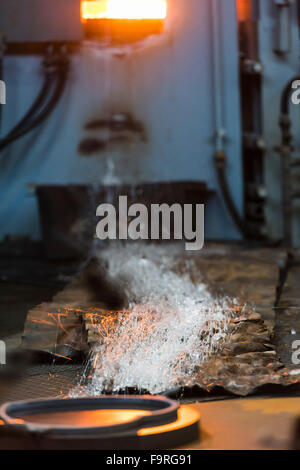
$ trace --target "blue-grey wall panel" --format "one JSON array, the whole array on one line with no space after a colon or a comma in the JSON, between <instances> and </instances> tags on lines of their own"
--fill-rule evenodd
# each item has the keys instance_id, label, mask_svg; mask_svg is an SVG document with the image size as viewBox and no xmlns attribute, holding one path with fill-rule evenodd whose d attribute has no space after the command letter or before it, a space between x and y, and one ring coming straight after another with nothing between
<instances>
[{"instance_id":1,"label":"blue-grey wall panel","mask_svg":"<svg viewBox=\"0 0 300 470\"><path fill-rule=\"evenodd\" d=\"M275 0L259 0L259 49L260 59L264 67L263 78L262 106L263 112L263 132L267 148L265 159L265 179L268 195L266 209L267 222L269 235L275 240L283 237L282 214L281 173L281 158L276 150L281 141L281 135L279 125L280 102L282 92L287 83L299 72L300 66L299 59L300 47L297 8L297 2L290 2L289 6L285 7L288 18L287 40L283 41L283 46L287 46L286 51L277 52L279 35L278 8ZM293 121L294 146L299 149L300 137L298 130L300 125L300 106L291 105L291 114ZM299 209L295 204L294 217L294 243L299 246L300 240L300 224ZM296 177L293 183L296 187L300 183L298 171L298 184Z\"/></svg>"},{"instance_id":2,"label":"blue-grey wall panel","mask_svg":"<svg viewBox=\"0 0 300 470\"><path fill-rule=\"evenodd\" d=\"M7 42L23 43L28 42L70 41L79 41L83 39L83 29L80 18L80 0L0 0L0 37L4 35Z\"/></svg>"},{"instance_id":3,"label":"blue-grey wall panel","mask_svg":"<svg viewBox=\"0 0 300 470\"><path fill-rule=\"evenodd\" d=\"M216 125L215 116L215 101L216 91L221 97L226 142L225 147L229 157L228 176L237 207L241 210L243 203L243 190L241 160L241 141L238 66L238 47L235 0L215 0L220 14L219 32L221 53L218 59L222 75L221 90L214 90L212 11L212 0L170 0L166 33L150 38L140 45L120 48L101 48L95 44L84 43L80 53L73 58L71 77L64 97L51 119L41 129L11 147L0 156L0 180L2 196L0 207L0 235L26 233L38 238L40 234L36 203L28 185L47 183L86 183L97 184L120 181L134 183L149 181L178 180L205 180L211 189L217 190L217 194L208 205L206 211L206 226L207 238L240 238L219 195L213 161ZM32 101L41 82L39 58L30 57L5 58L5 76L7 84L7 104L4 110L4 132L8 131ZM104 128L92 131L84 130L86 123L93 120L105 120L122 113L129 114L145 128L145 136L131 135L128 142L121 142L111 139L110 130ZM110 140L107 148L87 157L80 154L77 146L88 136Z\"/></svg>"}]
</instances>

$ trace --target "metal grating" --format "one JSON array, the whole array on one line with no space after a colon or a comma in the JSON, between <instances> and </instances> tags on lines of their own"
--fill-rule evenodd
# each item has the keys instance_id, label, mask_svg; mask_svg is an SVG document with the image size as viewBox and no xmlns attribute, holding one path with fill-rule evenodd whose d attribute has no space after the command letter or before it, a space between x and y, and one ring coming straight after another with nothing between
<instances>
[{"instance_id":1,"label":"metal grating","mask_svg":"<svg viewBox=\"0 0 300 470\"><path fill-rule=\"evenodd\" d=\"M13 401L26 400L50 397L55 397L68 394L69 391L78 384L82 375L83 365L40 365L27 368L22 374L17 377L11 377L1 381L0 388L0 405L8 401Z\"/></svg>"}]
</instances>

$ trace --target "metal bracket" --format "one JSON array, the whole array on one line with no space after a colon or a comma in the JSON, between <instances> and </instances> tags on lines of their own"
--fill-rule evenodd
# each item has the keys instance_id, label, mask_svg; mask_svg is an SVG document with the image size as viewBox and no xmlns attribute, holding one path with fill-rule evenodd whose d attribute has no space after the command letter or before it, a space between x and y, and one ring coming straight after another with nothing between
<instances>
[{"instance_id":1,"label":"metal bracket","mask_svg":"<svg viewBox=\"0 0 300 470\"><path fill-rule=\"evenodd\" d=\"M277 23L276 28L276 32L274 52L278 54L285 54L291 51L291 46L291 23L290 25L291 18L290 14L291 0L273 0L276 7L276 21Z\"/></svg>"}]
</instances>

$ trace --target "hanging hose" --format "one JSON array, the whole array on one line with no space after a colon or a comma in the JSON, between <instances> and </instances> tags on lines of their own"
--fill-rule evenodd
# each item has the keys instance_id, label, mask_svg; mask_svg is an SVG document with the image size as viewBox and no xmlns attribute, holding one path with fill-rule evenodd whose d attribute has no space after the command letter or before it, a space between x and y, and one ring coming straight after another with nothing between
<instances>
[{"instance_id":1,"label":"hanging hose","mask_svg":"<svg viewBox=\"0 0 300 470\"><path fill-rule=\"evenodd\" d=\"M27 134L34 129L43 124L52 113L59 101L64 91L67 80L69 69L69 62L64 56L63 58L59 57L59 59L52 63L45 61L46 69L46 77L40 92L35 101L29 110L21 120L4 138L0 139L0 151L5 149L9 145ZM54 81L56 81L55 87L51 98L49 99L47 105L45 102L51 90Z\"/></svg>"},{"instance_id":2,"label":"hanging hose","mask_svg":"<svg viewBox=\"0 0 300 470\"><path fill-rule=\"evenodd\" d=\"M0 142L6 140L11 137L16 133L23 129L27 124L27 123L35 114L41 107L44 103L49 93L51 88L52 80L51 75L47 74L44 82L39 94L33 104L25 115L20 121L7 135L7 136L1 139Z\"/></svg>"},{"instance_id":3,"label":"hanging hose","mask_svg":"<svg viewBox=\"0 0 300 470\"><path fill-rule=\"evenodd\" d=\"M29 123L25 128L21 128L15 133L0 141L0 151L7 147L8 145L24 136L34 129L41 125L52 113L59 101L63 93L67 79L67 74L65 71L57 81L56 87L52 97L49 102L45 107L43 111Z\"/></svg>"},{"instance_id":4,"label":"hanging hose","mask_svg":"<svg viewBox=\"0 0 300 470\"><path fill-rule=\"evenodd\" d=\"M50 91L53 79L54 72L54 68L50 66L49 59L45 57L44 66L45 80L39 93L36 99L33 104L25 115L9 133L4 137L0 141L1 142L5 141L11 137L17 132L24 128L31 119L39 110L43 105Z\"/></svg>"},{"instance_id":5,"label":"hanging hose","mask_svg":"<svg viewBox=\"0 0 300 470\"><path fill-rule=\"evenodd\" d=\"M222 192L222 195L226 205L235 224L242 236L245 238L249 237L249 233L247 227L246 222L239 214L236 208L233 200L231 194L227 181L226 174L226 170L227 156L224 151L220 150L215 153L215 163L218 179L219 186Z\"/></svg>"},{"instance_id":6,"label":"hanging hose","mask_svg":"<svg viewBox=\"0 0 300 470\"><path fill-rule=\"evenodd\" d=\"M223 96L225 92L224 87L224 75L223 46L220 33L222 22L222 0L211 0L211 19L212 41L213 67L213 75L215 126L216 130L215 135L215 163L219 184L223 197L225 203L236 226L243 237L247 237L248 233L245 223L240 216L233 201L226 177L226 172L227 156L224 150L225 148L224 142L226 134L224 105Z\"/></svg>"}]
</instances>

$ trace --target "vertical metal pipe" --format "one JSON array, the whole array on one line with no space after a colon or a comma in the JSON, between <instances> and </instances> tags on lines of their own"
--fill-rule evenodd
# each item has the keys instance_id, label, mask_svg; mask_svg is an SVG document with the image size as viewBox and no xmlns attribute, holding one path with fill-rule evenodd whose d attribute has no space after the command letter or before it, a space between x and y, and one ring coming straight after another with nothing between
<instances>
[{"instance_id":1,"label":"vertical metal pipe","mask_svg":"<svg viewBox=\"0 0 300 470\"><path fill-rule=\"evenodd\" d=\"M284 241L285 245L291 247L293 244L293 213L292 206L293 202L292 197L292 189L290 160L292 151L292 145L291 122L289 114L282 114L280 118L280 125L282 133L282 140L280 149L281 163L282 192L282 207L284 230ZM288 106L289 93L287 97L285 106Z\"/></svg>"},{"instance_id":2,"label":"vertical metal pipe","mask_svg":"<svg viewBox=\"0 0 300 470\"><path fill-rule=\"evenodd\" d=\"M285 54L290 51L291 43L291 0L274 0L276 8L276 38L275 36L276 43L274 48L274 52L281 54Z\"/></svg>"},{"instance_id":3,"label":"vertical metal pipe","mask_svg":"<svg viewBox=\"0 0 300 470\"><path fill-rule=\"evenodd\" d=\"M222 9L221 2L225 0L211 0L212 30L212 40L213 84L214 88L213 93L214 98L215 130L215 150L214 159L218 177L219 185L224 201L233 221L240 232L245 237L247 237L247 229L244 221L241 217L234 203L229 185L226 178L227 156L225 149L225 142L226 136L224 112L224 69L223 58L222 35Z\"/></svg>"},{"instance_id":4,"label":"vertical metal pipe","mask_svg":"<svg viewBox=\"0 0 300 470\"><path fill-rule=\"evenodd\" d=\"M221 7L220 0L211 0L212 30L212 53L213 67L214 103L215 125L216 126L215 133L215 137L216 151L220 151L224 150L225 131L224 124L223 94L224 90L223 83L223 66L222 53L221 30Z\"/></svg>"},{"instance_id":5,"label":"vertical metal pipe","mask_svg":"<svg viewBox=\"0 0 300 470\"><path fill-rule=\"evenodd\" d=\"M293 219L292 206L293 202L292 199L291 190L290 155L290 151L286 146L281 153L281 160L282 182L282 198L283 212L284 234L284 241L286 246L291 247L293 244L293 225L292 221Z\"/></svg>"},{"instance_id":6,"label":"vertical metal pipe","mask_svg":"<svg viewBox=\"0 0 300 470\"><path fill-rule=\"evenodd\" d=\"M4 59L5 47L5 40L3 36L1 34L0 39L0 80L2 81L4 78L3 63ZM1 134L1 129L2 119L3 107L2 109L3 104L1 101L0 106L0 136Z\"/></svg>"}]
</instances>

